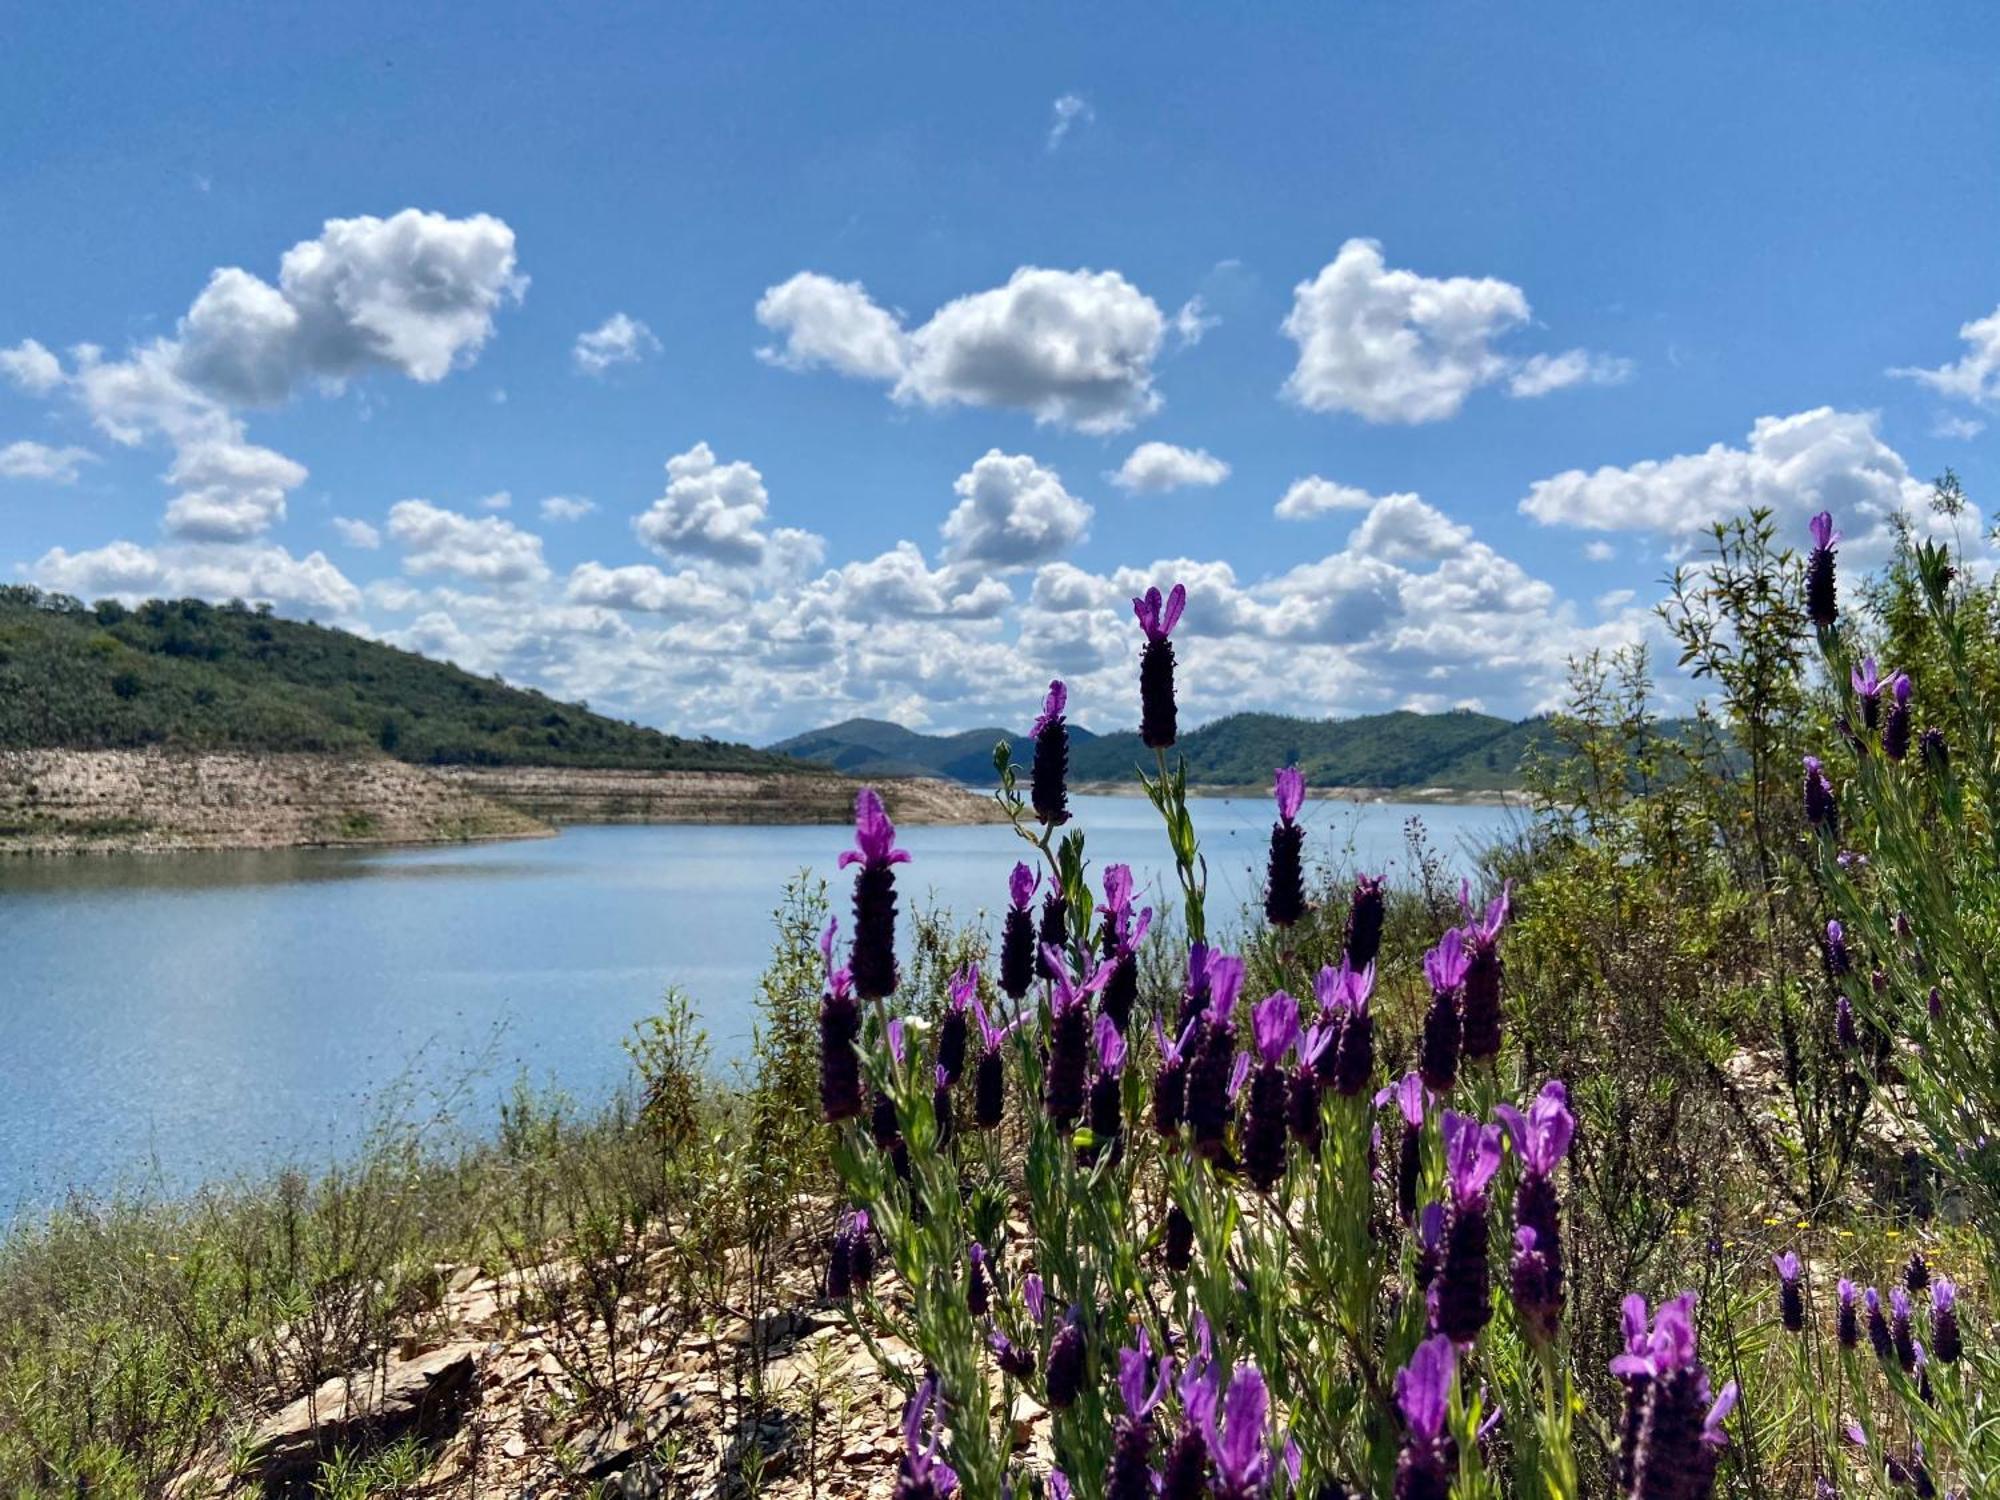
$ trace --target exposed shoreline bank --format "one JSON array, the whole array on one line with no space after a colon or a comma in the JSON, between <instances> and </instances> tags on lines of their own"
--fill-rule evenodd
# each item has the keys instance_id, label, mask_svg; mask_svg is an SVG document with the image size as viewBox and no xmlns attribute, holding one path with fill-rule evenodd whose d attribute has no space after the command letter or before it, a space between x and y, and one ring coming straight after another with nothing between
<instances>
[{"instance_id":1,"label":"exposed shoreline bank","mask_svg":"<svg viewBox=\"0 0 2000 1500\"><path fill-rule=\"evenodd\" d=\"M552 835L564 823L840 823L851 819L855 781L832 774L609 770L551 767L424 767L382 757L284 753L35 750L0 752L0 857L439 844ZM949 783L914 780L882 783L892 815L911 824L970 824L998 820L997 808L973 791Z\"/></svg>"},{"instance_id":2,"label":"exposed shoreline bank","mask_svg":"<svg viewBox=\"0 0 2000 1500\"><path fill-rule=\"evenodd\" d=\"M1438 787L1393 787L1338 786L1307 789L1308 800L1339 801L1360 804L1396 804L1459 806L1527 807L1531 799L1520 790L1484 790ZM1186 788L1190 797L1215 798L1269 798L1271 785L1191 784ZM1144 796L1144 790L1134 780L1077 783L1071 790L1081 794L1111 796Z\"/></svg>"}]
</instances>

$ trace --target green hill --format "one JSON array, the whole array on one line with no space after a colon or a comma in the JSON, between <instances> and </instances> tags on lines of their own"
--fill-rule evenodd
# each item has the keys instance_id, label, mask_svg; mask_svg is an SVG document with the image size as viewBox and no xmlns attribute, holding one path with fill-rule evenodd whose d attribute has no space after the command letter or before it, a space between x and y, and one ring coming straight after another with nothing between
<instances>
[{"instance_id":1,"label":"green hill","mask_svg":"<svg viewBox=\"0 0 2000 1500\"><path fill-rule=\"evenodd\" d=\"M239 604L214 605L197 600L150 601L131 610L110 601L91 607L66 596L0 586L0 749L173 748L386 753L419 764L699 770L798 770L797 761L728 742L676 737L599 714L337 629L288 620Z\"/></svg>"},{"instance_id":2,"label":"green hill","mask_svg":"<svg viewBox=\"0 0 2000 1500\"><path fill-rule=\"evenodd\" d=\"M1430 714L1399 712L1335 720L1310 720L1275 714L1243 713L1218 720L1181 736L1176 752L1187 760L1190 780L1210 785L1262 785L1278 765L1299 764L1312 785L1390 788L1436 787L1467 791L1504 790L1519 787L1521 761L1530 748L1549 744L1545 719L1515 721L1466 711ZM932 774L981 785L992 783L992 748L998 739L1009 738L1017 763L1027 765L1033 749L1025 737L990 728L949 735L924 735L884 721L855 719L780 741L770 749L862 775ZM1071 765L1076 781L1122 780L1153 761L1133 731L1096 735L1073 727Z\"/></svg>"}]
</instances>

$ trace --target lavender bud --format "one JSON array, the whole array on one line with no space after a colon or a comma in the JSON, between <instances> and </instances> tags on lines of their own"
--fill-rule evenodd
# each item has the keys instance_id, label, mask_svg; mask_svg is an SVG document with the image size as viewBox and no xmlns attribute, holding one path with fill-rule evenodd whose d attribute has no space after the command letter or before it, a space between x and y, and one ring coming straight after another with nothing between
<instances>
[{"instance_id":1,"label":"lavender bud","mask_svg":"<svg viewBox=\"0 0 2000 1500\"><path fill-rule=\"evenodd\" d=\"M1434 1093L1441 1095L1449 1094L1455 1085L1460 1048L1462 1024L1454 990L1435 992L1423 1024L1419 1071L1425 1085Z\"/></svg>"},{"instance_id":2,"label":"lavender bud","mask_svg":"<svg viewBox=\"0 0 2000 1500\"><path fill-rule=\"evenodd\" d=\"M1836 1332L1837 1340L1842 1348L1852 1350L1858 1347L1860 1337L1856 1309L1856 1289L1852 1281L1842 1278L1837 1285L1837 1309Z\"/></svg>"},{"instance_id":3,"label":"lavender bud","mask_svg":"<svg viewBox=\"0 0 2000 1500\"><path fill-rule=\"evenodd\" d=\"M824 1285L825 1297L838 1301L847 1299L852 1293L852 1266L846 1230L842 1229L835 1234L832 1241Z\"/></svg>"},{"instance_id":4,"label":"lavender bud","mask_svg":"<svg viewBox=\"0 0 2000 1500\"><path fill-rule=\"evenodd\" d=\"M1936 1277L1930 1287L1931 1303L1932 1350L1938 1359L1948 1365L1955 1364L1963 1353L1963 1344L1955 1306L1955 1286L1948 1277Z\"/></svg>"},{"instance_id":5,"label":"lavender bud","mask_svg":"<svg viewBox=\"0 0 2000 1500\"><path fill-rule=\"evenodd\" d=\"M1933 774L1941 777L1948 773L1950 766L1948 746L1942 730L1934 726L1923 730L1919 737L1919 753L1925 767Z\"/></svg>"},{"instance_id":6,"label":"lavender bud","mask_svg":"<svg viewBox=\"0 0 2000 1500\"><path fill-rule=\"evenodd\" d=\"M1228 1087L1235 1060L1235 1037L1229 1026L1210 1020L1203 1023L1187 1082L1185 1106L1186 1120L1191 1129L1193 1149L1199 1154L1212 1159L1221 1157L1225 1149L1227 1129L1232 1113Z\"/></svg>"},{"instance_id":7,"label":"lavender bud","mask_svg":"<svg viewBox=\"0 0 2000 1500\"><path fill-rule=\"evenodd\" d=\"M1153 1089L1153 1120L1155 1130L1162 1136L1172 1136L1178 1132L1184 1115L1188 1071L1186 1062L1177 1059L1170 1063L1163 1061L1155 1073Z\"/></svg>"},{"instance_id":8,"label":"lavender bud","mask_svg":"<svg viewBox=\"0 0 2000 1500\"><path fill-rule=\"evenodd\" d=\"M1826 925L1822 949L1826 971L1832 979L1837 980L1847 975L1851 969L1851 960L1842 925L1838 920L1830 920Z\"/></svg>"},{"instance_id":9,"label":"lavender bud","mask_svg":"<svg viewBox=\"0 0 2000 1500\"><path fill-rule=\"evenodd\" d=\"M1931 1283L1930 1269L1921 1249L1914 1249L1905 1265L1904 1280L1906 1288L1913 1294L1919 1294L1927 1290Z\"/></svg>"},{"instance_id":10,"label":"lavender bud","mask_svg":"<svg viewBox=\"0 0 2000 1500\"><path fill-rule=\"evenodd\" d=\"M1830 512L1821 512L1813 517L1810 524L1814 545L1808 557L1806 573L1806 599L1808 616L1817 627L1824 629L1837 621L1836 547L1841 535L1834 529Z\"/></svg>"},{"instance_id":11,"label":"lavender bud","mask_svg":"<svg viewBox=\"0 0 2000 1500\"><path fill-rule=\"evenodd\" d=\"M1115 1162L1123 1153L1122 1089L1119 1075L1109 1072L1100 1072L1090 1088L1088 1121L1093 1140L1091 1160L1109 1149Z\"/></svg>"},{"instance_id":12,"label":"lavender bud","mask_svg":"<svg viewBox=\"0 0 2000 1500\"><path fill-rule=\"evenodd\" d=\"M1280 818L1272 825L1267 870L1265 909L1267 920L1275 927L1289 927L1304 917L1306 906L1302 860L1303 828L1295 821L1304 795L1304 779L1296 767L1285 767L1276 772L1276 799Z\"/></svg>"},{"instance_id":13,"label":"lavender bud","mask_svg":"<svg viewBox=\"0 0 2000 1500\"><path fill-rule=\"evenodd\" d=\"M1049 1050L1044 1079L1044 1108L1050 1119L1062 1125L1069 1125L1080 1118L1084 1108L1091 1021L1087 1005L1080 1003L1060 1011L1053 1018L1049 1035Z\"/></svg>"},{"instance_id":14,"label":"lavender bud","mask_svg":"<svg viewBox=\"0 0 2000 1500\"><path fill-rule=\"evenodd\" d=\"M1906 1374L1913 1373L1917 1364L1909 1294L1901 1286L1891 1289L1890 1297L1892 1309L1891 1324L1891 1340L1898 1364Z\"/></svg>"},{"instance_id":15,"label":"lavender bud","mask_svg":"<svg viewBox=\"0 0 2000 1500\"><path fill-rule=\"evenodd\" d=\"M1072 1306L1051 1342L1046 1375L1048 1403L1052 1409L1063 1410L1073 1405L1081 1392L1084 1366L1085 1343L1080 1310Z\"/></svg>"},{"instance_id":16,"label":"lavender bud","mask_svg":"<svg viewBox=\"0 0 2000 1500\"><path fill-rule=\"evenodd\" d=\"M1484 1196L1477 1201L1454 1205L1447 1214L1443 1252L1438 1272L1436 1325L1439 1331L1461 1345L1474 1342L1491 1317L1491 1283L1488 1253L1488 1223Z\"/></svg>"},{"instance_id":17,"label":"lavender bud","mask_svg":"<svg viewBox=\"0 0 2000 1500\"><path fill-rule=\"evenodd\" d=\"M1068 823L1070 816L1067 798L1069 737L1064 714L1068 692L1062 682L1054 681L1050 685L1041 714L1030 733L1035 746L1031 774L1031 802L1037 817L1045 826L1052 828Z\"/></svg>"},{"instance_id":18,"label":"lavender bud","mask_svg":"<svg viewBox=\"0 0 2000 1500\"><path fill-rule=\"evenodd\" d=\"M933 1107L938 1149L942 1151L951 1141L955 1125L952 1093L949 1084L943 1080L941 1067L933 1095Z\"/></svg>"},{"instance_id":19,"label":"lavender bud","mask_svg":"<svg viewBox=\"0 0 2000 1500\"><path fill-rule=\"evenodd\" d=\"M940 1022L938 1037L936 1065L942 1071L946 1084L955 1084L962 1075L966 1057L969 1032L968 1016L964 1010L953 1007L946 1010Z\"/></svg>"},{"instance_id":20,"label":"lavender bud","mask_svg":"<svg viewBox=\"0 0 2000 1500\"><path fill-rule=\"evenodd\" d=\"M1185 607L1186 589L1177 583L1163 599L1158 588L1149 588L1145 595L1133 600L1134 612L1146 636L1140 663L1141 741L1149 750L1172 748L1177 736L1173 648L1169 635Z\"/></svg>"},{"instance_id":21,"label":"lavender bud","mask_svg":"<svg viewBox=\"0 0 2000 1500\"><path fill-rule=\"evenodd\" d=\"M896 891L893 866L909 859L908 853L894 846L895 831L874 788L865 787L856 795L855 848L841 853L838 866L858 865L853 896L854 932L849 967L854 992L863 1000L884 998L893 993L897 983L895 952Z\"/></svg>"},{"instance_id":22,"label":"lavender bud","mask_svg":"<svg viewBox=\"0 0 2000 1500\"><path fill-rule=\"evenodd\" d=\"M1104 1492L1105 1500L1153 1500L1153 1472L1150 1466L1152 1424L1149 1418L1120 1420L1116 1426L1112 1456L1106 1470Z\"/></svg>"},{"instance_id":23,"label":"lavender bud","mask_svg":"<svg viewBox=\"0 0 2000 1500\"><path fill-rule=\"evenodd\" d=\"M1803 806L1806 821L1814 827L1825 830L1831 836L1837 831L1838 807L1835 791L1818 758L1807 755L1804 759Z\"/></svg>"},{"instance_id":24,"label":"lavender bud","mask_svg":"<svg viewBox=\"0 0 2000 1500\"><path fill-rule=\"evenodd\" d=\"M975 1317L983 1317L989 1312L991 1303L991 1287L985 1268L986 1254L983 1246L975 1243L969 1247L967 1257L967 1282L966 1305L969 1312Z\"/></svg>"},{"instance_id":25,"label":"lavender bud","mask_svg":"<svg viewBox=\"0 0 2000 1500\"><path fill-rule=\"evenodd\" d=\"M1333 1066L1331 1082L1335 1092L1345 1097L1354 1097L1366 1089L1374 1070L1374 1020L1364 1003L1348 1012L1332 1050Z\"/></svg>"},{"instance_id":26,"label":"lavender bud","mask_svg":"<svg viewBox=\"0 0 2000 1500\"><path fill-rule=\"evenodd\" d=\"M1523 1225L1515 1231L1516 1248L1510 1269L1512 1299L1530 1341L1544 1344L1553 1342L1559 1328L1563 1304L1558 1272L1539 1244L1535 1229Z\"/></svg>"},{"instance_id":27,"label":"lavender bud","mask_svg":"<svg viewBox=\"0 0 2000 1500\"><path fill-rule=\"evenodd\" d=\"M1867 1328L1871 1349L1879 1360L1888 1361L1895 1353L1894 1339L1877 1290L1872 1286L1863 1293L1867 1312Z\"/></svg>"},{"instance_id":28,"label":"lavender bud","mask_svg":"<svg viewBox=\"0 0 2000 1500\"><path fill-rule=\"evenodd\" d=\"M859 1058L855 1048L861 1032L860 1011L855 997L848 991L842 975L842 981L824 995L820 1011L820 1093L823 1116L829 1124L860 1116L863 1105Z\"/></svg>"},{"instance_id":29,"label":"lavender bud","mask_svg":"<svg viewBox=\"0 0 2000 1500\"><path fill-rule=\"evenodd\" d=\"M1805 1331L1805 1307L1800 1281L1801 1265L1796 1255L1790 1252L1774 1257L1774 1265L1779 1277L1781 1324L1786 1331L1796 1334Z\"/></svg>"},{"instance_id":30,"label":"lavender bud","mask_svg":"<svg viewBox=\"0 0 2000 1500\"><path fill-rule=\"evenodd\" d=\"M1168 1453L1158 1500L1200 1500L1207 1495L1209 1462L1207 1443L1202 1434L1192 1426L1186 1426Z\"/></svg>"},{"instance_id":31,"label":"lavender bud","mask_svg":"<svg viewBox=\"0 0 2000 1500\"><path fill-rule=\"evenodd\" d=\"M1411 1125L1406 1122L1400 1140L1397 1177L1397 1204L1400 1217L1407 1223L1413 1222L1421 1173L1422 1130L1420 1126Z\"/></svg>"},{"instance_id":32,"label":"lavender bud","mask_svg":"<svg viewBox=\"0 0 2000 1500\"><path fill-rule=\"evenodd\" d=\"M1004 1373L1019 1381L1025 1381L1031 1378L1036 1368L1036 1360L1033 1351L1013 1344L999 1329L992 1329L988 1336L988 1342L994 1353L995 1362Z\"/></svg>"},{"instance_id":33,"label":"lavender bud","mask_svg":"<svg viewBox=\"0 0 2000 1500\"><path fill-rule=\"evenodd\" d=\"M1165 1222L1163 1240L1163 1258L1168 1268L1176 1273L1183 1273L1191 1267L1194 1244L1194 1225L1179 1203L1170 1206Z\"/></svg>"},{"instance_id":34,"label":"lavender bud","mask_svg":"<svg viewBox=\"0 0 2000 1500\"><path fill-rule=\"evenodd\" d=\"M1292 1136L1309 1152L1316 1152L1322 1136L1321 1085L1313 1070L1302 1066L1291 1073L1289 1080L1289 1123Z\"/></svg>"},{"instance_id":35,"label":"lavender bud","mask_svg":"<svg viewBox=\"0 0 2000 1500\"><path fill-rule=\"evenodd\" d=\"M1036 971L1038 977L1044 980L1053 980L1056 976L1048 957L1048 949L1053 948L1060 952L1066 947L1068 938L1067 926L1068 910L1067 899L1057 890L1053 889L1045 896L1042 904L1037 942Z\"/></svg>"},{"instance_id":36,"label":"lavender bud","mask_svg":"<svg viewBox=\"0 0 2000 1500\"><path fill-rule=\"evenodd\" d=\"M996 1129L1002 1122L1004 1105L1004 1074L1002 1056L997 1050L989 1050L982 1054L975 1072L974 1088L975 1126L982 1130Z\"/></svg>"},{"instance_id":37,"label":"lavender bud","mask_svg":"<svg viewBox=\"0 0 2000 1500\"><path fill-rule=\"evenodd\" d=\"M1345 938L1345 954L1349 967L1358 973L1374 964L1379 954L1385 917L1382 877L1363 876L1357 880L1352 897Z\"/></svg>"},{"instance_id":38,"label":"lavender bud","mask_svg":"<svg viewBox=\"0 0 2000 1500\"><path fill-rule=\"evenodd\" d=\"M1908 678L1899 673L1894 683L1899 689L1882 727L1881 742L1885 758L1900 763L1907 757L1910 747L1912 728L1912 714L1908 699Z\"/></svg>"},{"instance_id":39,"label":"lavender bud","mask_svg":"<svg viewBox=\"0 0 2000 1500\"><path fill-rule=\"evenodd\" d=\"M1279 1066L1267 1063L1258 1068L1252 1078L1249 1108L1244 1127L1242 1147L1245 1169L1253 1184L1267 1193L1284 1177L1286 1165L1288 1087L1285 1074Z\"/></svg>"},{"instance_id":40,"label":"lavender bud","mask_svg":"<svg viewBox=\"0 0 2000 1500\"><path fill-rule=\"evenodd\" d=\"M1128 1029L1137 996L1138 975L1136 954L1125 953L1112 956L1109 961L1110 973L1100 997L1100 1009L1122 1033Z\"/></svg>"},{"instance_id":41,"label":"lavender bud","mask_svg":"<svg viewBox=\"0 0 2000 1500\"><path fill-rule=\"evenodd\" d=\"M1844 994L1837 998L1835 1008L1836 1038L1842 1050L1851 1051L1858 1049L1860 1042L1858 1028L1851 1003Z\"/></svg>"}]
</instances>

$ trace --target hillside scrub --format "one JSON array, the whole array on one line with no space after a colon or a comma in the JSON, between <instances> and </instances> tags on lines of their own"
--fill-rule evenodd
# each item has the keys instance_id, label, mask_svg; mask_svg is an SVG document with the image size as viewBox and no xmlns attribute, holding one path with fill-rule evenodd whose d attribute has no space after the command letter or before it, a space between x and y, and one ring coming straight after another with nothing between
<instances>
[{"instance_id":1,"label":"hillside scrub","mask_svg":"<svg viewBox=\"0 0 2000 1500\"><path fill-rule=\"evenodd\" d=\"M863 794L836 928L817 889L789 894L748 1069L720 1084L683 1009L670 1007L641 1034L633 1096L596 1117L522 1103L492 1142L444 1149L402 1136L343 1171L164 1206L77 1206L16 1232L0 1264L0 1488L20 1494L147 1494L321 1373L377 1359L436 1312L438 1265L474 1260L528 1288L521 1321L548 1332L570 1403L690 1442L647 1395L660 1338L620 1342L636 1308L679 1335L726 1311L744 1321L748 1363L716 1412L704 1493L852 1493L788 1443L818 1429L811 1400L777 1428L764 1418L792 1398L765 1378L800 1264L815 1267L801 1315L844 1318L907 1413L893 1485L899 1500L948 1495L1670 1500L2000 1494L1991 1308L2000 1248L2000 1009L1991 962L2000 925L2000 624L1993 587L1967 575L1950 544L1909 535L1878 579L1840 578L1836 517L1791 540L1760 512L1716 528L1700 566L1675 578L1664 621L1708 699L1691 723L1663 732L1642 655L1579 661L1553 750L1530 767L1535 815L1458 890L1431 864L1391 886L1313 846L1296 817L1304 777L1277 766L1266 891L1254 912L1213 911L1175 728L1177 594L1135 600L1146 652L1138 703L1172 885L1146 894L1122 867L1094 868L1072 813L1068 692L1055 683L1029 736L995 755L1000 801L1023 837L1021 864L995 873L992 924L969 928L902 908L913 878L887 814ZM1955 486L1939 484L1936 534L1957 520ZM740 1433L791 1432L744 1457Z\"/></svg>"}]
</instances>

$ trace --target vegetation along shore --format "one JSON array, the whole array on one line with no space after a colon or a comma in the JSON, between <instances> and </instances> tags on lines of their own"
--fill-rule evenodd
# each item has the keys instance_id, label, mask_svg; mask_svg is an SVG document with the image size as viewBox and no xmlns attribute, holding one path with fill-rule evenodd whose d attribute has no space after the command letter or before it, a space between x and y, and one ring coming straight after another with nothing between
<instances>
[{"instance_id":1,"label":"vegetation along shore","mask_svg":"<svg viewBox=\"0 0 2000 1500\"><path fill-rule=\"evenodd\" d=\"M1176 738L1178 591L1139 600L1148 792L1179 879L1168 910L1138 910L1129 870L1092 867L1071 799L1067 695L1059 683L1001 785L1023 859L996 872L992 930L902 904L921 884L880 801L862 794L838 892L796 884L781 901L748 1064L725 1081L676 996L633 1034L631 1086L599 1110L521 1092L493 1128L399 1115L355 1161L173 1200L79 1201L15 1227L0 1255L0 1491L18 1495L805 1496L1529 1500L2000 1494L1995 1272L2000 1271L1995 933L2000 927L2000 598L1946 547L1908 537L1881 577L1841 578L1831 516L1794 551L1762 512L1719 528L1666 604L1664 622L1717 692L1686 733L1660 734L1643 656L1581 660L1522 824L1461 888L1421 851L1398 882L1332 863L1301 814L1306 778L1278 768L1262 899L1240 913L1211 905Z\"/></svg>"}]
</instances>

